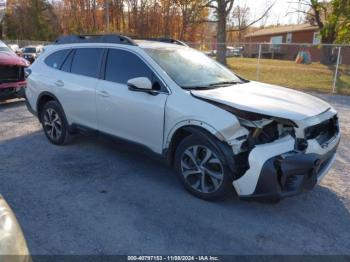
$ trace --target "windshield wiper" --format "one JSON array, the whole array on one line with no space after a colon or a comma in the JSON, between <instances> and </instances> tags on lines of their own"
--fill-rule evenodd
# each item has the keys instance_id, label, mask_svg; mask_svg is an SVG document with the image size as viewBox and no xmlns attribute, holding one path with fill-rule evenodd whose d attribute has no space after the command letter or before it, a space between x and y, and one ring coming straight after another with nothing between
<instances>
[{"instance_id":1,"label":"windshield wiper","mask_svg":"<svg viewBox=\"0 0 350 262\"><path fill-rule=\"evenodd\" d=\"M214 89L223 86L227 86L235 84L237 84L242 83L239 81L221 81L223 82L212 83L207 85L199 86L182 86L183 89L187 89L192 90L192 89L199 90L205 90Z\"/></svg>"},{"instance_id":2,"label":"windshield wiper","mask_svg":"<svg viewBox=\"0 0 350 262\"><path fill-rule=\"evenodd\" d=\"M213 89L216 87L210 86L182 86L183 89L190 90L206 90Z\"/></svg>"},{"instance_id":3,"label":"windshield wiper","mask_svg":"<svg viewBox=\"0 0 350 262\"><path fill-rule=\"evenodd\" d=\"M213 83L208 86L214 87L212 86L221 86L230 85L242 83L239 81L223 81L221 82Z\"/></svg>"}]
</instances>

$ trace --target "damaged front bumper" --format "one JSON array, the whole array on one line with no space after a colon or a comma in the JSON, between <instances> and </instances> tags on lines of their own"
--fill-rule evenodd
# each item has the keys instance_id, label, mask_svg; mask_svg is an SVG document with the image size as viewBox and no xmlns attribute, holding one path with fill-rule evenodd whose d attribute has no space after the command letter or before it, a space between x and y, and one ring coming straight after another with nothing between
<instances>
[{"instance_id":1,"label":"damaged front bumper","mask_svg":"<svg viewBox=\"0 0 350 262\"><path fill-rule=\"evenodd\" d=\"M241 199L266 200L276 201L282 198L292 196L300 193L305 190L310 190L320 181L329 170L335 160L336 152L340 139L339 131L334 137L321 146L316 139L308 140L308 148L303 152L295 150L295 138L289 135L285 137L268 144L257 145L250 153L248 159L250 168L245 172L243 176L232 182L235 188L237 193Z\"/></svg>"}]
</instances>

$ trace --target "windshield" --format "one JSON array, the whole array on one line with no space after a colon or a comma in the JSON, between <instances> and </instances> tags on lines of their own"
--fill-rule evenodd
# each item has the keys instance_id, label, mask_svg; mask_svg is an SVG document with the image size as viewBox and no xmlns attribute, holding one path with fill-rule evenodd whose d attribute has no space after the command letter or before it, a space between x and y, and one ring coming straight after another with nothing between
<instances>
[{"instance_id":1,"label":"windshield","mask_svg":"<svg viewBox=\"0 0 350 262\"><path fill-rule=\"evenodd\" d=\"M36 53L36 48L31 47L27 47L23 49L23 53Z\"/></svg>"},{"instance_id":2,"label":"windshield","mask_svg":"<svg viewBox=\"0 0 350 262\"><path fill-rule=\"evenodd\" d=\"M145 50L163 69L179 86L188 89L198 89L213 88L226 85L231 85L237 83L243 83L240 79L228 69L199 51L194 50L190 48L158 48L157 49L145 48Z\"/></svg>"},{"instance_id":3,"label":"windshield","mask_svg":"<svg viewBox=\"0 0 350 262\"><path fill-rule=\"evenodd\" d=\"M12 51L4 42L0 41L0 52L12 52Z\"/></svg>"},{"instance_id":4,"label":"windshield","mask_svg":"<svg viewBox=\"0 0 350 262\"><path fill-rule=\"evenodd\" d=\"M9 48L5 46L0 46L0 52L11 52L13 51Z\"/></svg>"}]
</instances>

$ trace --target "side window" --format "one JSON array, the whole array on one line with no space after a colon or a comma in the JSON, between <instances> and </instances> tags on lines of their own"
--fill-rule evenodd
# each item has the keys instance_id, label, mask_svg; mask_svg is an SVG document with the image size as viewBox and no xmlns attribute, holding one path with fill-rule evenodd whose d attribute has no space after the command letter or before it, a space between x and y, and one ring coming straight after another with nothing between
<instances>
[{"instance_id":1,"label":"side window","mask_svg":"<svg viewBox=\"0 0 350 262\"><path fill-rule=\"evenodd\" d=\"M55 52L52 54L45 58L44 62L49 66L53 68L58 69L61 65L66 56L70 50L66 49L64 50L62 50Z\"/></svg>"},{"instance_id":2,"label":"side window","mask_svg":"<svg viewBox=\"0 0 350 262\"><path fill-rule=\"evenodd\" d=\"M75 50L72 50L68 56L66 58L61 67L61 70L66 72L70 72L71 68L72 61L74 56Z\"/></svg>"},{"instance_id":3,"label":"side window","mask_svg":"<svg viewBox=\"0 0 350 262\"><path fill-rule=\"evenodd\" d=\"M106 63L105 76L105 80L122 84L126 84L129 79L139 77L148 77L153 82L155 78L151 69L138 57L134 54L130 52L122 50L110 49L109 50Z\"/></svg>"},{"instance_id":4,"label":"side window","mask_svg":"<svg viewBox=\"0 0 350 262\"><path fill-rule=\"evenodd\" d=\"M103 48L80 48L75 51L74 59L73 59L70 72L73 73L86 76L93 77L97 78L98 77L101 60L103 52Z\"/></svg>"}]
</instances>

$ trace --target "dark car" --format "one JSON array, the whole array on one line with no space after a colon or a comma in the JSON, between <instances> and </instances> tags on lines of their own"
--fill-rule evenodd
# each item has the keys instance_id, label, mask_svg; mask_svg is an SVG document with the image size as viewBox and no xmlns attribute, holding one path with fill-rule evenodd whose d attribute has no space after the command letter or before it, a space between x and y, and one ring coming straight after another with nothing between
<instances>
[{"instance_id":1,"label":"dark car","mask_svg":"<svg viewBox=\"0 0 350 262\"><path fill-rule=\"evenodd\" d=\"M24 69L29 66L29 62L15 54L15 53L2 42L0 40L0 102L9 99L16 98L20 98L24 96L24 89L26 85Z\"/></svg>"},{"instance_id":2,"label":"dark car","mask_svg":"<svg viewBox=\"0 0 350 262\"><path fill-rule=\"evenodd\" d=\"M31 63L33 63L38 56L39 56L42 51L43 47L40 45L38 46L27 46L22 49L23 58L25 59Z\"/></svg>"}]
</instances>

